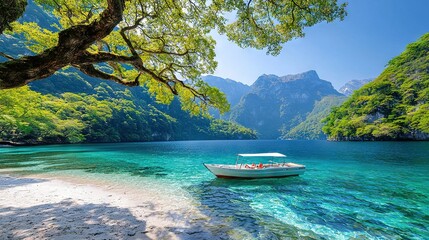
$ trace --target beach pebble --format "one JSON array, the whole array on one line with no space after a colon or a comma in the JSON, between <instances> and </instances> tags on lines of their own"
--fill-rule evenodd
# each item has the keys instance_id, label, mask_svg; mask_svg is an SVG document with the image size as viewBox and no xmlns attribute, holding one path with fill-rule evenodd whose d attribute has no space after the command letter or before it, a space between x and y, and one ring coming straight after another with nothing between
<instances>
[{"instance_id":1,"label":"beach pebble","mask_svg":"<svg viewBox=\"0 0 429 240\"><path fill-rule=\"evenodd\" d=\"M98 230L90 233L95 236L96 236L104 233L103 232L103 231Z\"/></svg>"}]
</instances>

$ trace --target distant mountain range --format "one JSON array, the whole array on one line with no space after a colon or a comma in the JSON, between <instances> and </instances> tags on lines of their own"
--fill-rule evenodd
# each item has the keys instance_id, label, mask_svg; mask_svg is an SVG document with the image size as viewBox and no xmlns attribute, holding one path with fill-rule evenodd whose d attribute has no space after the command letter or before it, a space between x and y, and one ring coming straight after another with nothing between
<instances>
[{"instance_id":1,"label":"distant mountain range","mask_svg":"<svg viewBox=\"0 0 429 240\"><path fill-rule=\"evenodd\" d=\"M216 117L234 121L242 125L257 131L259 138L266 139L326 139L326 135L322 131L322 125L321 120L328 115L332 107L338 106L347 99L344 95L350 95L353 91L361 87L366 83L371 81L371 79L349 81L341 88L345 94L342 94L334 89L331 83L325 80L320 79L316 71L311 70L303 73L287 75L282 77L274 75L262 75L250 86L244 84L230 79L226 79L211 75L203 77L206 82L218 88L225 93L231 105L231 111L223 116L219 116L218 112L211 112Z\"/></svg>"},{"instance_id":2,"label":"distant mountain range","mask_svg":"<svg viewBox=\"0 0 429 240\"><path fill-rule=\"evenodd\" d=\"M235 81L227 78L227 79L211 75L207 75L202 77L203 80L212 86L219 88L220 90L226 94L227 99L231 105L232 106L234 106L239 103L241 97L250 92L252 88L249 86L240 82Z\"/></svg>"},{"instance_id":3,"label":"distant mountain range","mask_svg":"<svg viewBox=\"0 0 429 240\"><path fill-rule=\"evenodd\" d=\"M250 86L244 85L231 80L224 80L220 78L211 76L208 78L208 82L216 86L227 95L228 99L233 99L231 112L227 116L229 119L249 128L256 130L259 138L266 139L275 139L280 138L285 135L293 128L305 120L307 116L313 109L316 102L321 100L324 96L343 96L333 88L331 83L325 80L321 80L315 71L308 71L308 72L280 77L275 75L262 75Z\"/></svg>"},{"instance_id":4,"label":"distant mountain range","mask_svg":"<svg viewBox=\"0 0 429 240\"><path fill-rule=\"evenodd\" d=\"M251 91L251 87L245 84L227 78L227 79L211 75L208 75L201 78L210 85L216 87L220 90L226 95L227 99L232 107L238 104L241 98L245 95ZM214 117L224 119L229 119L230 112L223 116L221 116L217 110L212 109L210 112Z\"/></svg>"},{"instance_id":5,"label":"distant mountain range","mask_svg":"<svg viewBox=\"0 0 429 240\"><path fill-rule=\"evenodd\" d=\"M232 109L230 119L257 131L259 137L263 139L275 139L280 137L305 120L307 116L313 109L316 101L320 101L323 97L332 95L337 96L342 95L335 90L330 82L320 79L315 71L309 71L299 74L293 75L289 75L281 77L274 75L263 75L259 77L251 87L251 92L243 96L239 104Z\"/></svg>"},{"instance_id":6,"label":"distant mountain range","mask_svg":"<svg viewBox=\"0 0 429 240\"><path fill-rule=\"evenodd\" d=\"M347 96L351 95L354 91L359 89L364 85L374 80L373 78L369 78L369 79L356 80L352 80L348 82L343 86L338 91L346 96Z\"/></svg>"}]
</instances>

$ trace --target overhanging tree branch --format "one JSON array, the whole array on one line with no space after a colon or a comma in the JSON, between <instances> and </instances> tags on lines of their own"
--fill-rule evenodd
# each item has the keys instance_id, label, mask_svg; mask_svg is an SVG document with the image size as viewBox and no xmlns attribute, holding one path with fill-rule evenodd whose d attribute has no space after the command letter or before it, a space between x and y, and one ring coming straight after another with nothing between
<instances>
[{"instance_id":1,"label":"overhanging tree branch","mask_svg":"<svg viewBox=\"0 0 429 240\"><path fill-rule=\"evenodd\" d=\"M10 60L14 60L15 59L11 56L2 52L0 52L0 56Z\"/></svg>"},{"instance_id":2,"label":"overhanging tree branch","mask_svg":"<svg viewBox=\"0 0 429 240\"><path fill-rule=\"evenodd\" d=\"M140 85L138 80L140 75L133 81L131 82L125 81L111 74L108 74L101 71L95 68L94 65L90 64L83 64L79 65L72 65L74 66L87 75L93 77L107 80L111 80L115 82L123 85L132 87Z\"/></svg>"},{"instance_id":3,"label":"overhanging tree branch","mask_svg":"<svg viewBox=\"0 0 429 240\"><path fill-rule=\"evenodd\" d=\"M77 58L86 53L86 49L97 40L99 40L107 36L115 27L121 21L124 8L124 0L107 0L108 5L106 9L100 14L99 19L88 25L79 25L73 26L60 32L57 46L46 50L40 54L33 56L29 56L0 63L0 89L14 88L25 85L32 81L48 77L64 67L74 63Z\"/></svg>"},{"instance_id":4,"label":"overhanging tree branch","mask_svg":"<svg viewBox=\"0 0 429 240\"><path fill-rule=\"evenodd\" d=\"M223 108L226 101L219 92L198 80L201 75L213 72L216 66L214 46L216 42L208 35L214 28L242 47L266 48L268 53L275 55L279 53L284 43L294 38L303 36L303 28L310 26L322 21L332 21L345 16L345 4L338 5L336 0L262 0L200 1L179 0L171 1L141 0L127 0L127 10L124 12L125 0L82 1L74 0L35 0L43 4L59 21L59 26L66 29L55 34L39 26L34 30L34 24L16 23L17 33L23 33L27 41L29 50L47 49L37 55L13 59L1 55L9 60L0 64L0 89L15 88L36 80L48 77L66 66L73 66L88 75L112 81L129 86L137 86L142 75L142 83L154 86L151 91L156 94L164 94L166 87L174 94L180 94L183 99L197 98L200 104L213 103ZM229 12L236 12L237 21L229 21L222 15ZM110 70L104 71L96 66L110 67ZM162 84L162 88L158 87L157 83ZM55 46L48 49L44 46Z\"/></svg>"},{"instance_id":5,"label":"overhanging tree branch","mask_svg":"<svg viewBox=\"0 0 429 240\"><path fill-rule=\"evenodd\" d=\"M76 57L72 63L76 65L83 64L89 64L107 62L132 63L138 61L138 56L126 56L118 55L113 53L105 52L101 52L94 54L86 51Z\"/></svg>"}]
</instances>

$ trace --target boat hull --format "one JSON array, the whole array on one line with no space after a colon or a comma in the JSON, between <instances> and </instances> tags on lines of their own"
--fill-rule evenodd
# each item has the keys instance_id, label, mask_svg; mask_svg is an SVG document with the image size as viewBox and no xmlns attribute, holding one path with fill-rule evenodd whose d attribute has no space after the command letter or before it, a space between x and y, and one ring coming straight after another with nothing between
<instances>
[{"instance_id":1,"label":"boat hull","mask_svg":"<svg viewBox=\"0 0 429 240\"><path fill-rule=\"evenodd\" d=\"M209 164L203 164L207 169L215 175L220 178L241 178L245 179L266 178L280 178L284 177L297 176L305 172L305 165L299 165L292 167L285 166L275 167L267 167L260 169L254 169L244 168L244 166L238 168L234 165Z\"/></svg>"}]
</instances>

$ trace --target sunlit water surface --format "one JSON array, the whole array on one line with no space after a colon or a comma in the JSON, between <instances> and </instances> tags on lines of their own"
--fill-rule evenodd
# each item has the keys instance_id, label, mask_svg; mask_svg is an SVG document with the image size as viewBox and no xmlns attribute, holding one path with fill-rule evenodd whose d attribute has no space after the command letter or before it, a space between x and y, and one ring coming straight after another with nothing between
<instances>
[{"instance_id":1,"label":"sunlit water surface","mask_svg":"<svg viewBox=\"0 0 429 240\"><path fill-rule=\"evenodd\" d=\"M97 178L142 189L149 188L164 190L179 189L187 194L178 197L191 198L201 212L209 216L212 233L227 233L232 237L258 239L306 238L311 239L429 239L429 142L337 142L315 141L259 141L207 141L66 145L31 147L0 147L0 172L24 175L38 174L65 175L86 179ZM280 152L288 155L288 161L307 165L307 170L303 176L278 179L246 180L232 180L216 179L201 163L234 163L236 153L254 153L256 152Z\"/></svg>"}]
</instances>

